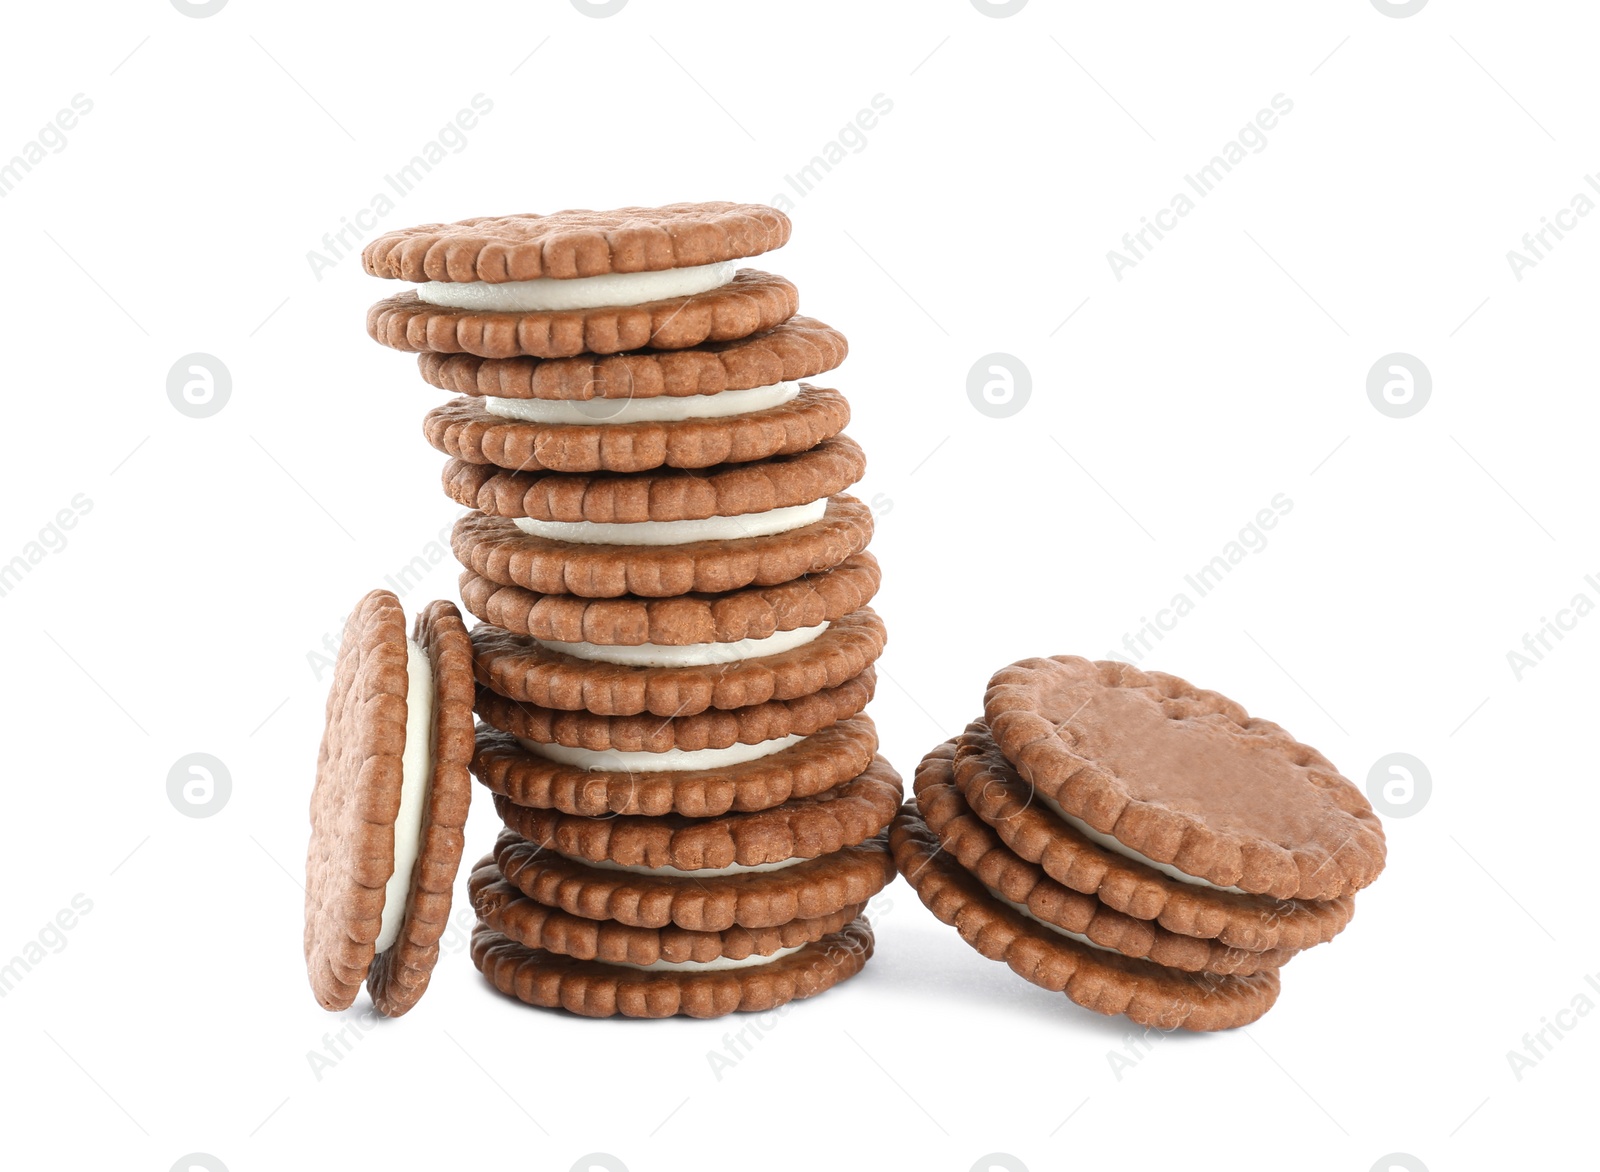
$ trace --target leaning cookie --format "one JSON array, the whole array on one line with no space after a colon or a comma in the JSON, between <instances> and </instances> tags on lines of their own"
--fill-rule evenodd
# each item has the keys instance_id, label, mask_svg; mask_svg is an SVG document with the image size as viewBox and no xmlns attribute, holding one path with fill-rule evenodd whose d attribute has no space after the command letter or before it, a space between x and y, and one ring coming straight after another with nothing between
<instances>
[{"instance_id":1,"label":"leaning cookie","mask_svg":"<svg viewBox=\"0 0 1600 1172\"><path fill-rule=\"evenodd\" d=\"M1272 722L1250 717L1239 704L1166 673L1146 672L1118 662L1060 656L1022 660L994 674L985 697L986 722L1000 750L1052 809L1090 838L1181 878L1231 891L1285 899L1324 900L1341 898L1369 884L1384 867L1384 833L1365 796L1323 756Z\"/></svg>"},{"instance_id":2,"label":"leaning cookie","mask_svg":"<svg viewBox=\"0 0 1600 1172\"><path fill-rule=\"evenodd\" d=\"M719 593L694 593L665 597L621 596L594 599L566 593L543 593L488 578L468 567L460 576L460 592L466 608L483 621L518 635L563 643L676 646L740 642L832 622L868 604L877 592L882 574L874 556L864 551L851 555L835 566L767 586L743 588Z\"/></svg>"},{"instance_id":3,"label":"leaning cookie","mask_svg":"<svg viewBox=\"0 0 1600 1172\"><path fill-rule=\"evenodd\" d=\"M709 868L687 871L670 868L639 868L574 859L531 843L507 828L495 844L495 860L505 878L534 901L594 920L613 920L639 927L660 928L672 925L696 931L723 931L732 927L763 928L830 915L844 907L866 902L892 879L895 871L884 836L879 836L815 858L796 858L755 868Z\"/></svg>"},{"instance_id":4,"label":"leaning cookie","mask_svg":"<svg viewBox=\"0 0 1600 1172\"><path fill-rule=\"evenodd\" d=\"M908 803L891 827L889 839L897 868L929 909L942 921L955 927L968 944L988 959L1002 961L1027 981L1066 996L1078 1005L1105 1015L1123 1014L1140 1024L1159 1029L1221 1030L1249 1024L1270 1009L1279 992L1278 970L1268 969L1246 976L1182 972L1081 943L1009 907L940 848L939 838L927 828L913 803Z\"/></svg>"},{"instance_id":5,"label":"leaning cookie","mask_svg":"<svg viewBox=\"0 0 1600 1172\"><path fill-rule=\"evenodd\" d=\"M955 738L933 749L920 764L913 782L918 810L944 850L995 897L1023 915L1046 925L1079 942L1184 971L1243 975L1265 969L1278 969L1294 954L1289 950L1248 951L1172 932L1151 921L1138 919L1113 909L1094 897L1058 884L1040 868L1010 852L992 828L975 816L954 783Z\"/></svg>"},{"instance_id":6,"label":"leaning cookie","mask_svg":"<svg viewBox=\"0 0 1600 1172\"><path fill-rule=\"evenodd\" d=\"M763 1012L822 992L858 973L872 953L873 939L867 919L859 917L841 931L790 951L782 950L756 964L723 962L687 970L667 968L664 962L645 969L575 959L521 945L482 924L473 932L471 952L475 964L494 987L531 1005L564 1009L582 1016L660 1018L682 1015L707 1019L736 1011Z\"/></svg>"},{"instance_id":7,"label":"leaning cookie","mask_svg":"<svg viewBox=\"0 0 1600 1172\"><path fill-rule=\"evenodd\" d=\"M970 808L1017 856L1040 867L1059 883L1138 919L1153 921L1172 932L1251 951L1277 949L1300 950L1329 941L1348 924L1354 912L1354 896L1322 901L1290 900L1229 892L1176 877L1092 840L1052 810L1040 793L1023 781L996 747L983 722L974 722L958 742L952 779Z\"/></svg>"},{"instance_id":8,"label":"leaning cookie","mask_svg":"<svg viewBox=\"0 0 1600 1172\"><path fill-rule=\"evenodd\" d=\"M547 808L581 816L640 815L655 817L673 814L696 819L765 809L831 789L869 768L879 744L872 720L861 713L831 725L769 755L750 761L705 768L669 771L644 771L593 769L558 762L524 749L512 735L486 726L480 727L472 772L486 788L522 806Z\"/></svg>"},{"instance_id":9,"label":"leaning cookie","mask_svg":"<svg viewBox=\"0 0 1600 1172\"><path fill-rule=\"evenodd\" d=\"M579 401L598 399L642 400L663 397L711 397L815 377L841 365L849 349L842 333L819 321L798 314L770 329L737 339L680 350L648 350L612 355L585 354L563 359L510 358L487 359L467 354L420 353L417 366L425 382L456 394L501 399Z\"/></svg>"},{"instance_id":10,"label":"leaning cookie","mask_svg":"<svg viewBox=\"0 0 1600 1172\"><path fill-rule=\"evenodd\" d=\"M677 874L710 870L732 873L784 866L828 854L873 838L885 830L899 807L903 788L899 774L880 755L857 776L820 794L794 799L763 811L731 813L709 819L628 816L588 818L548 809L519 806L499 795L494 806L505 824L528 841L567 857L598 866Z\"/></svg>"},{"instance_id":11,"label":"leaning cookie","mask_svg":"<svg viewBox=\"0 0 1600 1172\"><path fill-rule=\"evenodd\" d=\"M839 391L789 381L775 386L692 398L553 402L541 400L459 398L433 409L424 419L424 435L436 449L466 462L524 471L633 473L663 468L700 469L726 463L744 463L807 451L839 433L850 420L849 405Z\"/></svg>"},{"instance_id":12,"label":"leaning cookie","mask_svg":"<svg viewBox=\"0 0 1600 1172\"><path fill-rule=\"evenodd\" d=\"M887 636L882 620L869 607L836 619L755 639L686 645L570 643L534 639L491 626L479 626L472 631L477 679L498 695L547 707L621 716L649 713L666 717L692 715L710 708L729 710L774 700L786 701L840 685L862 673L881 656Z\"/></svg>"},{"instance_id":13,"label":"leaning cookie","mask_svg":"<svg viewBox=\"0 0 1600 1172\"><path fill-rule=\"evenodd\" d=\"M349 1007L365 979L377 1011L395 1017L408 1011L426 990L448 919L453 881L460 862L471 784L468 766L473 749L471 646L458 612L449 602L431 602L417 617L413 638L407 639L403 612L394 594L379 589L364 597L349 617L336 663L311 805L312 832L307 859L304 948L309 979L318 1002L331 1011Z\"/></svg>"}]
</instances>

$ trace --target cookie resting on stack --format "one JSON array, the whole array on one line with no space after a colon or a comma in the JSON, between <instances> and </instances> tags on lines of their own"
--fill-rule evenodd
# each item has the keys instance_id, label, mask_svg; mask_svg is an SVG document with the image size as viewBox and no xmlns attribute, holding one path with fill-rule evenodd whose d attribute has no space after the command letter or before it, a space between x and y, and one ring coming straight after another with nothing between
<instances>
[{"instance_id":1,"label":"cookie resting on stack","mask_svg":"<svg viewBox=\"0 0 1600 1172\"><path fill-rule=\"evenodd\" d=\"M386 346L417 353L424 380L457 396L428 413L424 433L446 456L444 491L469 510L453 531L464 605L483 622L470 633L480 722L472 771L492 794L505 831L471 875L474 962L497 989L530 1003L595 1016L702 1016L769 1008L819 992L859 971L873 948L862 906L894 876L885 833L901 800L900 778L881 756L867 715L886 631L868 604L878 586L870 510L845 492L865 470L843 395L809 381L844 360L844 336L798 312L797 289L781 277L736 265L788 241L790 221L767 206L706 203L476 219L389 232L364 250L367 272L418 285L371 308L368 332Z\"/></svg>"},{"instance_id":2,"label":"cookie resting on stack","mask_svg":"<svg viewBox=\"0 0 1600 1172\"><path fill-rule=\"evenodd\" d=\"M897 866L927 906L983 956L1004 962L1020 976L1102 1014L1123 1014L1153 1029L1217 1030L1248 1024L1270 1009L1279 992L1279 968L1298 952L1332 939L1354 914L1354 892L1374 881L1385 863L1385 835L1366 798L1320 754L1227 698L1168 675L1113 662L1056 656L1024 660L1001 670L989 681L983 719L925 756L889 836Z\"/></svg>"}]
</instances>

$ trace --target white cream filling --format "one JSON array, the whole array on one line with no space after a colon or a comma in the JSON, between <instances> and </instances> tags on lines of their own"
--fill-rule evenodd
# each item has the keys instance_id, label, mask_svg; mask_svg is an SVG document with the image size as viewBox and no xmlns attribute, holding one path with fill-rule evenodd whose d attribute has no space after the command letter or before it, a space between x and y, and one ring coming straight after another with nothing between
<instances>
[{"instance_id":1,"label":"white cream filling","mask_svg":"<svg viewBox=\"0 0 1600 1172\"><path fill-rule=\"evenodd\" d=\"M423 821L432 778L433 732L435 693L431 663L425 650L414 641L407 639L407 714L402 761L402 778L399 810L394 826L394 871L386 883L380 929L375 945L376 952L386 951L398 939L409 897L413 873L420 850Z\"/></svg>"},{"instance_id":2,"label":"white cream filling","mask_svg":"<svg viewBox=\"0 0 1600 1172\"><path fill-rule=\"evenodd\" d=\"M579 310L602 307L636 305L652 301L701 293L726 285L734 279L738 264L732 260L705 265L635 273L610 273L587 277L560 279L552 278L493 283L480 281L460 282L429 281L416 286L420 300L433 305L485 311L531 312Z\"/></svg>"},{"instance_id":3,"label":"white cream filling","mask_svg":"<svg viewBox=\"0 0 1600 1172\"><path fill-rule=\"evenodd\" d=\"M760 759L787 748L803 739L797 734L750 744L737 743L729 747L695 750L672 749L660 752L593 750L517 738L519 743L530 752L562 764L591 771L620 772L674 772L715 769Z\"/></svg>"},{"instance_id":4,"label":"white cream filling","mask_svg":"<svg viewBox=\"0 0 1600 1172\"><path fill-rule=\"evenodd\" d=\"M666 865L661 866L627 865L608 860L599 861L567 855L561 857L588 867L661 877L698 879L779 871L810 860L805 858L796 857L763 864L747 865L734 864L723 867L686 870Z\"/></svg>"},{"instance_id":5,"label":"white cream filling","mask_svg":"<svg viewBox=\"0 0 1600 1172\"><path fill-rule=\"evenodd\" d=\"M1238 887L1218 885L1182 871L1170 864L1154 860L1127 846L1110 835L1100 831L1068 813L1054 800L1035 789L1040 801L1061 819L1095 843L1113 852L1143 864L1181 882L1233 894L1246 895L1252 894Z\"/></svg>"},{"instance_id":6,"label":"white cream filling","mask_svg":"<svg viewBox=\"0 0 1600 1172\"><path fill-rule=\"evenodd\" d=\"M715 516L703 519L622 523L588 522L552 522L523 517L515 518L515 524L527 534L552 540L588 544L650 546L678 545L694 542L762 537L785 532L818 522L825 515L828 499L824 498L806 504L732 516Z\"/></svg>"},{"instance_id":7,"label":"white cream filling","mask_svg":"<svg viewBox=\"0 0 1600 1172\"><path fill-rule=\"evenodd\" d=\"M641 422L669 422L707 418L721 418L758 412L782 405L796 398L801 390L798 382L786 381L766 386L684 396L663 395L644 398L601 398L578 400L512 399L489 396L484 399L483 406L487 412L498 417L548 425L596 424L617 425Z\"/></svg>"},{"instance_id":8,"label":"white cream filling","mask_svg":"<svg viewBox=\"0 0 1600 1172\"><path fill-rule=\"evenodd\" d=\"M1054 932L1084 945L1101 951L1110 952L1117 951L1098 944L1085 935L1065 928L1036 916L1027 906L1011 901L985 885L985 889L998 901L1011 908L1028 919Z\"/></svg>"},{"instance_id":9,"label":"white cream filling","mask_svg":"<svg viewBox=\"0 0 1600 1172\"><path fill-rule=\"evenodd\" d=\"M630 645L603 645L584 642L564 642L540 639L536 641L546 649L584 660L626 666L658 668L720 664L781 654L812 642L828 628L828 622L781 632L762 638L749 638L730 642L704 643L678 646L650 644Z\"/></svg>"},{"instance_id":10,"label":"white cream filling","mask_svg":"<svg viewBox=\"0 0 1600 1172\"><path fill-rule=\"evenodd\" d=\"M748 968L768 964L800 951L805 945L781 948L768 955L755 954L739 959L722 957L707 962L689 961L678 962L660 961L644 964L620 961L599 962L644 971L681 972L707 972Z\"/></svg>"}]
</instances>

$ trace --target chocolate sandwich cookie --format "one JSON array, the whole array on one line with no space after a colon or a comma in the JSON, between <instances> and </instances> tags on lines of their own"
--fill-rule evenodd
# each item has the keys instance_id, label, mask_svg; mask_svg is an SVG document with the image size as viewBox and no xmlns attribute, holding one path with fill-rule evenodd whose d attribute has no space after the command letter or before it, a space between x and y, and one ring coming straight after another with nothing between
<instances>
[{"instance_id":1,"label":"chocolate sandwich cookie","mask_svg":"<svg viewBox=\"0 0 1600 1172\"><path fill-rule=\"evenodd\" d=\"M1159 1029L1221 1030L1251 1023L1270 1008L1279 993L1279 975L1276 969L1266 969L1247 976L1185 972L1082 943L1014 909L992 893L940 846L940 839L924 823L914 803L908 803L891 826L889 839L897 868L938 919L957 928L963 940L986 958L1003 962L1029 982L1066 995L1071 1001L1103 1015L1124 1014L1140 1024Z\"/></svg>"},{"instance_id":2,"label":"chocolate sandwich cookie","mask_svg":"<svg viewBox=\"0 0 1600 1172\"><path fill-rule=\"evenodd\" d=\"M711 709L680 717L632 716L601 716L583 711L560 710L511 699L479 687L475 709L484 722L518 738L529 750L569 763L601 768L664 769L706 767L762 757L864 710L875 690L875 669L870 666L859 675L835 687L785 701L774 700L733 710Z\"/></svg>"},{"instance_id":3,"label":"chocolate sandwich cookie","mask_svg":"<svg viewBox=\"0 0 1600 1172\"><path fill-rule=\"evenodd\" d=\"M581 817L554 810L519 806L503 796L496 796L495 807L505 825L526 840L568 858L600 866L682 875L708 869L725 871L779 866L825 855L879 836L899 808L903 788L898 773L880 756L861 774L827 791L761 811L732 813L710 818L620 816L600 818Z\"/></svg>"},{"instance_id":4,"label":"chocolate sandwich cookie","mask_svg":"<svg viewBox=\"0 0 1600 1172\"><path fill-rule=\"evenodd\" d=\"M417 362L423 379L435 387L467 396L574 401L601 399L634 400L661 397L709 396L812 378L840 366L849 352L844 334L815 319L798 314L770 329L738 339L681 350L647 350L614 355L587 354L563 359L510 358L487 359L467 354L420 353Z\"/></svg>"},{"instance_id":5,"label":"chocolate sandwich cookie","mask_svg":"<svg viewBox=\"0 0 1600 1172\"><path fill-rule=\"evenodd\" d=\"M424 419L424 435L435 448L467 463L523 471L632 473L663 468L700 469L728 463L744 463L807 451L842 431L850 419L849 405L839 392L807 383L790 383L684 399L590 400L578 402L459 398L433 409Z\"/></svg>"},{"instance_id":6,"label":"chocolate sandwich cookie","mask_svg":"<svg viewBox=\"0 0 1600 1172\"><path fill-rule=\"evenodd\" d=\"M631 274L704 266L754 256L784 246L792 228L785 214L765 205L718 201L606 210L569 209L547 214L526 213L420 225L386 232L363 247L363 268L372 276L416 282L501 283L543 279L568 280L613 274Z\"/></svg>"},{"instance_id":7,"label":"chocolate sandwich cookie","mask_svg":"<svg viewBox=\"0 0 1600 1172\"><path fill-rule=\"evenodd\" d=\"M617 598L629 594L647 598L672 598L687 594L722 593L775 585L834 568L865 549L874 531L871 511L859 499L842 492L817 503L822 507L820 518L783 531L731 539L720 535L669 545L636 545L640 532L633 526L618 526L617 545L568 540L526 533L510 518L473 514L462 517L453 529L452 549L464 566L485 579L542 594L571 594L586 598ZM748 524L737 518L711 518L718 521ZM683 522L689 526L711 522Z\"/></svg>"},{"instance_id":8,"label":"chocolate sandwich cookie","mask_svg":"<svg viewBox=\"0 0 1600 1172\"><path fill-rule=\"evenodd\" d=\"M1354 896L1319 901L1282 899L1229 892L1174 877L1094 841L1056 814L1000 753L980 721L957 741L952 780L970 807L1018 857L1041 868L1064 887L1093 896L1107 906L1180 935L1218 941L1224 946L1254 951L1275 949L1297 951L1329 941L1348 924L1354 912Z\"/></svg>"},{"instance_id":9,"label":"chocolate sandwich cookie","mask_svg":"<svg viewBox=\"0 0 1600 1172\"><path fill-rule=\"evenodd\" d=\"M1386 854L1383 831L1365 796L1314 749L1296 741L1275 723L1251 717L1239 704L1165 673L1141 671L1123 663L1064 657L1026 659L995 673L985 697L986 721L1000 750L1052 809L1090 838L1179 878L1242 894L1309 900L1339 899L1369 884L1381 872Z\"/></svg>"},{"instance_id":10,"label":"chocolate sandwich cookie","mask_svg":"<svg viewBox=\"0 0 1600 1172\"><path fill-rule=\"evenodd\" d=\"M319 1003L333 1011L350 1006L364 978L377 1011L393 1017L407 1012L426 990L447 922L471 790L468 766L473 750L471 645L458 612L449 602L432 602L418 615L412 637L407 639L404 614L395 595L379 589L362 598L347 620L331 686L310 809L312 830L307 858L304 947L309 980Z\"/></svg>"},{"instance_id":11,"label":"chocolate sandwich cookie","mask_svg":"<svg viewBox=\"0 0 1600 1172\"><path fill-rule=\"evenodd\" d=\"M824 991L858 973L872 953L873 939L868 920L861 916L839 931L790 952L781 952L759 964L736 967L709 967L693 971L651 970L577 959L521 945L481 923L473 933L471 950L473 961L491 984L503 993L535 1006L564 1009L583 1016L660 1018L681 1015L708 1019L735 1011L762 1012Z\"/></svg>"},{"instance_id":12,"label":"chocolate sandwich cookie","mask_svg":"<svg viewBox=\"0 0 1600 1172\"><path fill-rule=\"evenodd\" d=\"M496 360L514 357L566 358L584 354L614 354L646 348L672 350L737 339L772 328L796 314L799 294L793 284L781 277L754 269L741 269L723 284L690 295L661 297L630 304L607 303L576 309L520 309L470 308L425 300L428 290L399 293L375 303L367 313L368 335L392 349L411 352L463 353ZM492 297L479 303L494 306Z\"/></svg>"},{"instance_id":13,"label":"chocolate sandwich cookie","mask_svg":"<svg viewBox=\"0 0 1600 1172\"><path fill-rule=\"evenodd\" d=\"M815 919L869 900L893 878L894 867L883 835L812 858L787 860L757 868L643 869L571 858L534 844L507 828L499 837L493 853L502 875L533 901L593 920L613 920L636 927L661 928L672 925L696 931L724 931L733 927L762 928L777 926L796 919Z\"/></svg>"},{"instance_id":14,"label":"chocolate sandwich cookie","mask_svg":"<svg viewBox=\"0 0 1600 1172\"><path fill-rule=\"evenodd\" d=\"M441 478L447 494L459 504L493 516L515 518L528 533L575 542L659 546L699 540L733 540L790 530L820 517L823 501L859 481L865 470L865 454L849 436L837 435L806 451L749 464L727 464L704 469L663 469L630 473L571 474L523 472L456 459L446 464Z\"/></svg>"},{"instance_id":15,"label":"chocolate sandwich cookie","mask_svg":"<svg viewBox=\"0 0 1600 1172\"><path fill-rule=\"evenodd\" d=\"M879 744L871 719L862 713L835 723L769 755L754 760L710 768L653 772L595 769L560 763L528 751L510 734L485 726L479 728L473 771L482 785L522 806L548 808L590 817L622 815L713 817L733 811L759 810L828 790L869 768Z\"/></svg>"},{"instance_id":16,"label":"chocolate sandwich cookie","mask_svg":"<svg viewBox=\"0 0 1600 1172\"><path fill-rule=\"evenodd\" d=\"M772 700L785 701L838 686L857 676L878 659L886 642L885 627L872 608L864 608L836 619L755 639L682 645L570 643L535 639L491 626L479 626L472 632L478 681L498 694L545 707L621 716L648 713L666 717L690 715L712 708L735 709Z\"/></svg>"},{"instance_id":17,"label":"chocolate sandwich cookie","mask_svg":"<svg viewBox=\"0 0 1600 1172\"><path fill-rule=\"evenodd\" d=\"M1056 883L1040 868L1010 852L993 829L974 815L954 783L955 738L934 749L919 765L914 782L917 808L929 830L936 836L942 849L994 896L1018 912L1083 943L1184 971L1243 974L1280 967L1294 954L1287 950L1247 951L1172 932L1151 921L1138 919L1114 910L1094 897Z\"/></svg>"},{"instance_id":18,"label":"chocolate sandwich cookie","mask_svg":"<svg viewBox=\"0 0 1600 1172\"><path fill-rule=\"evenodd\" d=\"M697 932L675 927L648 929L607 921L590 920L533 901L505 880L490 855L479 863L468 880L469 897L481 923L521 945L577 959L641 967L661 964L706 966L720 960L758 963L781 951L790 951L843 929L863 911L860 905L850 906L828 915L761 929L731 928L722 932Z\"/></svg>"}]
</instances>

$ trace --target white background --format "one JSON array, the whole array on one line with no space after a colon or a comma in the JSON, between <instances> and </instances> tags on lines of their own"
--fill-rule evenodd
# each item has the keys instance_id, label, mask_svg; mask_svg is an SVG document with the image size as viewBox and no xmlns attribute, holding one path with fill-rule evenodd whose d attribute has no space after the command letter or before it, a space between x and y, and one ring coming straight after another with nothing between
<instances>
[{"instance_id":1,"label":"white background","mask_svg":"<svg viewBox=\"0 0 1600 1172\"><path fill-rule=\"evenodd\" d=\"M6 13L0 159L21 148L79 92L94 108L0 203L9 398L0 563L20 554L78 493L93 506L1 601L9 745L0 959L22 953L80 892L93 906L0 1001L5 1165L161 1169L196 1151L229 1169L342 1168L374 1156L404 1166L568 1167L597 1150L630 1169L883 1164L964 1171L994 1151L1031 1170L1105 1162L1365 1169L1395 1151L1429 1168L1512 1167L1579 1129L1592 1101L1600 1021L1586 1017L1518 1080L1506 1057L1600 972L1588 858L1599 808L1592 746L1599 617L1586 617L1518 680L1506 656L1600 572L1594 520L1594 271L1600 216L1585 220L1518 281L1505 254L1575 196L1595 168L1591 5L1440 2L1400 20L1368 3L1033 4L1002 20L957 0L913 4L695 5L638 0L607 20L543 3L234 3L205 20L142 2L15 6ZM364 307L389 291L349 256L316 279L307 256L479 92L494 110L381 224L690 199L769 200L878 93L894 108L795 208L793 243L763 263L797 281L804 309L847 332L853 354L837 375L867 453L890 643L872 713L901 772L976 713L988 674L1025 654L1112 652L1281 492L1294 506L1255 551L1140 661L1223 691L1328 753L1358 785L1383 754L1412 753L1431 773L1432 797L1408 818L1387 818L1391 863L1341 938L1292 962L1277 1009L1246 1031L1165 1039L1118 1079L1107 1056L1129 1033L977 956L897 882L877 904L878 954L859 979L790 1013L719 1081L705 1056L743 1021L595 1022L524 1008L489 991L456 941L415 1012L370 1030L318 1080L307 1058L342 1021L316 1008L302 971L300 879L324 689L309 658L358 597L421 552L454 517L418 421L440 396L364 334ZM1280 93L1294 111L1138 265L1115 278L1105 256ZM1368 368L1394 350L1417 355L1433 374L1432 399L1410 419L1387 418L1366 397ZM193 420L167 401L168 368L197 350L223 360L234 386L220 413ZM1032 398L1010 419L985 417L965 394L973 361L999 350L1031 370ZM232 796L212 818L183 817L167 799L168 768L193 751L225 762ZM404 602L455 596L456 570L446 560ZM493 807L479 796L469 828L470 858L493 840Z\"/></svg>"}]
</instances>

